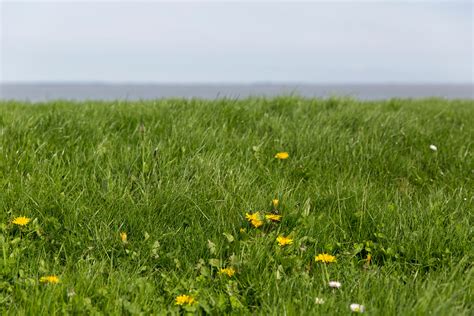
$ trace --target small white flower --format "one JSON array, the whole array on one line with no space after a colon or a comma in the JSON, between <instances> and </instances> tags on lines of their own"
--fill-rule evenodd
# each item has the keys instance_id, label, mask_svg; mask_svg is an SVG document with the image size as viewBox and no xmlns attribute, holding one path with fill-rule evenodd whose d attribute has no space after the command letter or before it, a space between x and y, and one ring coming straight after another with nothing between
<instances>
[{"instance_id":1,"label":"small white flower","mask_svg":"<svg viewBox=\"0 0 474 316\"><path fill-rule=\"evenodd\" d=\"M337 281L330 281L329 284L330 287L333 288L339 288L341 287L341 283Z\"/></svg>"},{"instance_id":2,"label":"small white flower","mask_svg":"<svg viewBox=\"0 0 474 316\"><path fill-rule=\"evenodd\" d=\"M428 147L433 151L437 151L437 146L436 146L432 144Z\"/></svg>"},{"instance_id":3,"label":"small white flower","mask_svg":"<svg viewBox=\"0 0 474 316\"><path fill-rule=\"evenodd\" d=\"M365 312L365 306L358 304L354 303L350 305L350 308L352 312L362 313Z\"/></svg>"},{"instance_id":4,"label":"small white flower","mask_svg":"<svg viewBox=\"0 0 474 316\"><path fill-rule=\"evenodd\" d=\"M326 301L322 298L316 297L315 299L315 303L319 305L326 303L324 302Z\"/></svg>"},{"instance_id":5,"label":"small white flower","mask_svg":"<svg viewBox=\"0 0 474 316\"><path fill-rule=\"evenodd\" d=\"M67 291L67 297L72 297L76 295L74 288L69 288Z\"/></svg>"}]
</instances>

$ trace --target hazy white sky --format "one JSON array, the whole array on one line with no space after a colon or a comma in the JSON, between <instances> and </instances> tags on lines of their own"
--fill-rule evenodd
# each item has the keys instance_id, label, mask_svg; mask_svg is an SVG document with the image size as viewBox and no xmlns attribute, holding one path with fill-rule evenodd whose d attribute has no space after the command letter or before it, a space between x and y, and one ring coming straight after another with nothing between
<instances>
[{"instance_id":1,"label":"hazy white sky","mask_svg":"<svg viewBox=\"0 0 474 316\"><path fill-rule=\"evenodd\" d=\"M139 2L85 1L73 2L1 1L0 81L100 81L123 82L303 82L473 82L473 5L471 1L379 1L277 2L206 2L202 1L172 2L143 1Z\"/></svg>"}]
</instances>

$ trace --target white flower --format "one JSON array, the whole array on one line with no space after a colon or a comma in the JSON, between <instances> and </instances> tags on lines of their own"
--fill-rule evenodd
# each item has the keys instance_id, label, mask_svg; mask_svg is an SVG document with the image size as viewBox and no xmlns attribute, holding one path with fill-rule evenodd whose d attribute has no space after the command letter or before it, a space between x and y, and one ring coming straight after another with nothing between
<instances>
[{"instance_id":1,"label":"white flower","mask_svg":"<svg viewBox=\"0 0 474 316\"><path fill-rule=\"evenodd\" d=\"M365 306L358 304L354 303L350 305L350 308L352 312L362 313L365 312Z\"/></svg>"},{"instance_id":2,"label":"white flower","mask_svg":"<svg viewBox=\"0 0 474 316\"><path fill-rule=\"evenodd\" d=\"M337 281L330 281L329 284L330 287L335 288L339 288L341 287L341 283Z\"/></svg>"},{"instance_id":3,"label":"white flower","mask_svg":"<svg viewBox=\"0 0 474 316\"><path fill-rule=\"evenodd\" d=\"M67 291L67 297L72 297L76 295L74 288L69 288Z\"/></svg>"},{"instance_id":4,"label":"white flower","mask_svg":"<svg viewBox=\"0 0 474 316\"><path fill-rule=\"evenodd\" d=\"M325 303L325 300L322 298L316 297L315 300L315 304L316 304L320 305Z\"/></svg>"},{"instance_id":5,"label":"white flower","mask_svg":"<svg viewBox=\"0 0 474 316\"><path fill-rule=\"evenodd\" d=\"M428 147L433 151L437 151L437 146L436 146L432 144Z\"/></svg>"}]
</instances>

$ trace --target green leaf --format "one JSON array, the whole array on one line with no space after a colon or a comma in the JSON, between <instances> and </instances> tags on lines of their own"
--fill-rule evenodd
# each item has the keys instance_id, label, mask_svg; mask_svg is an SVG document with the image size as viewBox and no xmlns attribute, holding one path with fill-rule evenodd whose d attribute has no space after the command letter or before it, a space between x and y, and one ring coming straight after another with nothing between
<instances>
[{"instance_id":1,"label":"green leaf","mask_svg":"<svg viewBox=\"0 0 474 316\"><path fill-rule=\"evenodd\" d=\"M231 243L234 241L234 238L231 234L227 233L223 233L223 234L227 239L228 242Z\"/></svg>"},{"instance_id":2,"label":"green leaf","mask_svg":"<svg viewBox=\"0 0 474 316\"><path fill-rule=\"evenodd\" d=\"M213 258L211 259L209 259L209 263L212 267L216 267L217 268L221 267L221 261L219 259Z\"/></svg>"},{"instance_id":3,"label":"green leaf","mask_svg":"<svg viewBox=\"0 0 474 316\"><path fill-rule=\"evenodd\" d=\"M210 251L211 255L214 255L216 252L216 247L215 243L214 243L210 240L208 240L208 242L207 246Z\"/></svg>"}]
</instances>

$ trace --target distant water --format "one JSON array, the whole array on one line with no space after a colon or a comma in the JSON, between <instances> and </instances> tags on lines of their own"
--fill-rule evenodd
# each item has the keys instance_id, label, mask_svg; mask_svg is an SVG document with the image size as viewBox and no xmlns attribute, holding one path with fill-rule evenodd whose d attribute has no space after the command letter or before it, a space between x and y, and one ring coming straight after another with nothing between
<instances>
[{"instance_id":1,"label":"distant water","mask_svg":"<svg viewBox=\"0 0 474 316\"><path fill-rule=\"evenodd\" d=\"M93 83L63 84L11 84L0 84L0 99L7 100L11 99L38 102L60 99L77 100L128 100L174 98L201 98L205 99L228 98L236 99L252 96L262 96L271 97L283 95L296 95L306 97L316 97L325 98L333 96L351 97L366 100L397 98L415 98L438 97L453 99L474 99L474 84L336 84L219 84L111 84Z\"/></svg>"}]
</instances>

